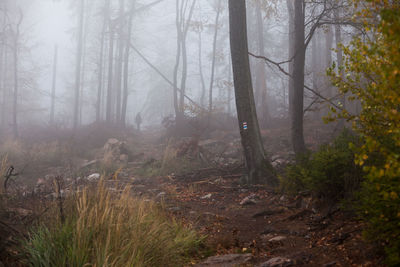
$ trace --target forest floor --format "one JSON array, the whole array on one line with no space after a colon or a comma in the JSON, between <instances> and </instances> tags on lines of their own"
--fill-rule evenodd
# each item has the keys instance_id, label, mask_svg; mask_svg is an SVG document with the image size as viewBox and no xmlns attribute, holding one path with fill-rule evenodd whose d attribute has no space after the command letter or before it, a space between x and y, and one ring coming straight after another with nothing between
<instances>
[{"instance_id":1,"label":"forest floor","mask_svg":"<svg viewBox=\"0 0 400 267\"><path fill-rule=\"evenodd\" d=\"M186 161L178 164L186 164L185 171L179 172L170 171L149 177L143 167L160 161L162 165L170 163L164 158L168 145L160 141L158 132L150 131L139 135L139 141L135 140L135 152L138 156L133 157L123 168L118 170L118 178L110 176L107 182L108 187L116 191L127 185L132 186L132 194L144 199L154 200L162 204L171 215L193 227L201 234L205 236L205 242L214 255L221 255L210 261L199 259L192 261L199 266L275 266L381 266L381 258L372 245L364 241L362 237L363 224L353 213L340 210L337 205L316 208L314 200L307 194L292 196L283 195L276 190L264 185L250 186L242 182L243 166L237 149L240 145L237 134L222 132L196 144L204 157L208 157L209 164L198 166ZM274 165L280 173L292 157L288 143L288 129L277 129L263 132L267 150L274 160ZM27 224L27 219L34 209L32 202L27 205L18 200L13 207L13 216L0 220L4 225L1 235L12 235L22 231ZM315 147L331 138L323 131L317 132L311 124L306 135L309 147ZM191 154L190 139L185 142L178 142L174 147L176 154ZM245 258L225 261L224 255L241 254ZM87 175L100 172L94 165L85 171ZM218 146L222 147L220 151L215 150ZM223 159L222 155L229 155Z\"/></svg>"}]
</instances>

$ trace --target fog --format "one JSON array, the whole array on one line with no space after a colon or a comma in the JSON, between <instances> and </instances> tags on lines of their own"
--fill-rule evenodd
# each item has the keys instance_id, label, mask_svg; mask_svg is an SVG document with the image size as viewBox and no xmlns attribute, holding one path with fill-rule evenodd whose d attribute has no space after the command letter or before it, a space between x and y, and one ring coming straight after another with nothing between
<instances>
[{"instance_id":1,"label":"fog","mask_svg":"<svg viewBox=\"0 0 400 267\"><path fill-rule=\"evenodd\" d=\"M16 127L56 125L63 128L75 128L97 122L115 123L126 126L135 124L135 117L140 112L145 126L157 126L167 117L175 117L180 109L185 116L195 117L204 111L236 117L236 110L229 38L228 2L215 0L201 1L120 1L24 0L8 1L2 0L2 16L5 29L3 34L2 121L4 135L9 135L14 124L13 105L8 101L15 90L13 68L9 67L12 62L12 50L17 49L18 80ZM286 1L255 1L247 1L247 22L250 65L258 116L262 126L273 125L275 120L289 120L290 46L294 44L290 39L290 16ZM334 37L332 22L333 12L324 12L322 4L310 0L305 11L305 31L307 42L304 77L306 89L304 95L305 114L322 110L327 99L334 99L335 93L330 91L324 70L336 61L337 54L334 50L338 44ZM343 23L340 42L347 43L354 33L354 29ZM21 18L16 44L13 40ZM174 104L174 90L177 90L177 103ZM180 34L177 33L176 22L180 23ZM56 46L57 50L57 65L54 64ZM318 19L320 26L314 28ZM55 94L52 98L53 82ZM320 117L327 112L318 113ZM347 12L341 11L345 17Z\"/></svg>"}]
</instances>

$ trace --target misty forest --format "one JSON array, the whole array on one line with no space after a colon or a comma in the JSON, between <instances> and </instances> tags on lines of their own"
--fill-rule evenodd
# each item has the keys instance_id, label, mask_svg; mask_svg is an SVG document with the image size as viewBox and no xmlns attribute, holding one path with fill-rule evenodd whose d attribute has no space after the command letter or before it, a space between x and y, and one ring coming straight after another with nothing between
<instances>
[{"instance_id":1,"label":"misty forest","mask_svg":"<svg viewBox=\"0 0 400 267\"><path fill-rule=\"evenodd\" d=\"M150 266L218 266L223 267L246 266L274 267L301 266L400 266L400 3L395 0L0 0L0 266Z\"/></svg>"}]
</instances>

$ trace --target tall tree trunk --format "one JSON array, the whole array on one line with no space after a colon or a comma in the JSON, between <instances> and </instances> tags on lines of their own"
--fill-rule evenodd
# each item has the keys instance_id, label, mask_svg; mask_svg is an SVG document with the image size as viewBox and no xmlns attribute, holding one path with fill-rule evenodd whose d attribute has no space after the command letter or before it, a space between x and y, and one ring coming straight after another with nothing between
<instances>
[{"instance_id":1,"label":"tall tree trunk","mask_svg":"<svg viewBox=\"0 0 400 267\"><path fill-rule=\"evenodd\" d=\"M210 78L209 95L209 110L210 114L212 112L213 98L213 88L215 72L216 59L217 47L217 41L219 26L219 19L221 11L221 7L222 1L218 0L215 22L215 27L213 43L212 57L211 74Z\"/></svg>"},{"instance_id":2,"label":"tall tree trunk","mask_svg":"<svg viewBox=\"0 0 400 267\"><path fill-rule=\"evenodd\" d=\"M75 89L74 106L73 123L73 127L75 130L78 126L79 122L79 112L80 98L81 76L82 63L83 37L83 33L84 11L84 0L80 0L80 6L78 20L78 34L77 51L76 58L75 81Z\"/></svg>"},{"instance_id":3,"label":"tall tree trunk","mask_svg":"<svg viewBox=\"0 0 400 267\"><path fill-rule=\"evenodd\" d=\"M52 85L51 96L51 100L50 119L50 125L54 125L55 109L55 101L56 89L57 75L57 71L58 53L58 47L56 44L54 48L53 68Z\"/></svg>"},{"instance_id":4,"label":"tall tree trunk","mask_svg":"<svg viewBox=\"0 0 400 267\"><path fill-rule=\"evenodd\" d=\"M321 69L320 70L319 57L319 43L318 45L319 39L318 41L319 35L317 30L312 38L312 80L313 90L317 92L319 92L319 81ZM320 116L319 107L315 103L316 109L314 112L314 117L316 120L320 120Z\"/></svg>"},{"instance_id":5,"label":"tall tree trunk","mask_svg":"<svg viewBox=\"0 0 400 267\"><path fill-rule=\"evenodd\" d=\"M200 103L203 108L205 105L205 101L206 89L204 76L202 62L202 29L199 29L199 62L198 60L199 66L199 70L201 86L201 94ZM202 28L202 25L201 26Z\"/></svg>"},{"instance_id":6,"label":"tall tree trunk","mask_svg":"<svg viewBox=\"0 0 400 267\"><path fill-rule=\"evenodd\" d=\"M333 37L333 33L331 25L327 25L327 30L325 36L325 68L328 68L332 66L332 57ZM334 96L333 87L330 78L325 75L325 77L326 95L329 97L333 97Z\"/></svg>"},{"instance_id":7,"label":"tall tree trunk","mask_svg":"<svg viewBox=\"0 0 400 267\"><path fill-rule=\"evenodd\" d=\"M256 75L255 79L256 81L256 94L259 99L259 104L257 107L257 112L260 122L261 127L267 127L270 117L268 109L267 98L267 89L265 67L265 62L262 60L257 60ZM256 17L257 38L257 42L258 54L265 57L264 40L264 26L262 16L261 6L258 3L255 7Z\"/></svg>"},{"instance_id":8,"label":"tall tree trunk","mask_svg":"<svg viewBox=\"0 0 400 267\"><path fill-rule=\"evenodd\" d=\"M123 87L123 100L122 104L121 119L122 124L125 128L126 123L127 103L128 103L129 91L129 71L130 45L132 32L133 14L131 11L128 20L128 30L126 40L125 54L124 63L124 71L123 80L124 78ZM135 5L135 1L132 1L132 6L131 10L133 10Z\"/></svg>"},{"instance_id":9,"label":"tall tree trunk","mask_svg":"<svg viewBox=\"0 0 400 267\"><path fill-rule=\"evenodd\" d=\"M79 100L81 81L81 64L82 58L83 36L83 30L84 8L84 0L80 0L80 7L78 19L78 33L77 50L76 59L75 80L75 89L74 106L73 123L73 127L75 130L78 126L79 114Z\"/></svg>"},{"instance_id":10,"label":"tall tree trunk","mask_svg":"<svg viewBox=\"0 0 400 267\"><path fill-rule=\"evenodd\" d=\"M288 38L289 46L288 44L289 49L288 53L290 62L289 63L289 67L288 71L291 75L288 82L288 87L289 109L289 117L291 117L293 113L293 103L294 87L293 70L294 60L293 58L295 54L295 31L294 18L295 16L294 11L293 0L286 0L288 12L289 20L288 24L289 26L289 31Z\"/></svg>"},{"instance_id":11,"label":"tall tree trunk","mask_svg":"<svg viewBox=\"0 0 400 267\"><path fill-rule=\"evenodd\" d=\"M1 59L0 60L0 76L1 74L0 83L2 96L1 109L1 127L5 127L6 125L6 121L7 99L6 79L7 75L7 46L8 42L7 37L3 34L2 38L0 54ZM4 28L7 22L7 4L3 2L2 21L2 25Z\"/></svg>"},{"instance_id":12,"label":"tall tree trunk","mask_svg":"<svg viewBox=\"0 0 400 267\"><path fill-rule=\"evenodd\" d=\"M176 60L174 68L173 77L173 83L174 87L173 96L175 114L176 120L176 124L179 126L183 116L181 114L178 101L178 72L180 63L181 51L181 47L182 29L180 11L180 1L176 0L176 19L177 41L177 45Z\"/></svg>"},{"instance_id":13,"label":"tall tree trunk","mask_svg":"<svg viewBox=\"0 0 400 267\"><path fill-rule=\"evenodd\" d=\"M17 32L14 37L15 38L14 43L13 53L14 73L14 82L13 103L13 135L15 139L18 138L18 123L17 119L18 111L18 91L19 87L18 80L19 82L18 73L18 49L19 29L17 29Z\"/></svg>"},{"instance_id":14,"label":"tall tree trunk","mask_svg":"<svg viewBox=\"0 0 400 267\"><path fill-rule=\"evenodd\" d=\"M124 55L124 42L124 28L124 0L119 0L119 16L118 21L119 19L118 28L118 52L116 69L115 78L116 102L116 118L117 122L121 122L121 114L122 80L123 59Z\"/></svg>"},{"instance_id":15,"label":"tall tree trunk","mask_svg":"<svg viewBox=\"0 0 400 267\"><path fill-rule=\"evenodd\" d=\"M101 119L101 109L103 85L103 80L104 51L104 47L107 21L110 2L110 0L105 0L104 13L102 31L101 33L100 48L99 62L98 69L98 82L96 108L96 120L98 123Z\"/></svg>"},{"instance_id":16,"label":"tall tree trunk","mask_svg":"<svg viewBox=\"0 0 400 267\"><path fill-rule=\"evenodd\" d=\"M303 0L296 0L294 5L295 15L294 24L295 22L295 54L293 68L294 93L293 96L293 107L291 119L291 135L292 143L296 156L298 157L305 153L306 149L304 141L303 127L304 83L305 52L305 42L304 9L305 4Z\"/></svg>"},{"instance_id":17,"label":"tall tree trunk","mask_svg":"<svg viewBox=\"0 0 400 267\"><path fill-rule=\"evenodd\" d=\"M181 41L182 49L182 75L181 79L180 98L180 110L182 115L183 115L185 110L184 103L186 90L187 70L187 47L186 43L188 30L190 25L195 5L196 1L197 0L193 0L189 13L187 20L186 22L184 14L181 18L182 20L181 24L182 30L181 29L182 35ZM185 12L182 13L185 14Z\"/></svg>"},{"instance_id":18,"label":"tall tree trunk","mask_svg":"<svg viewBox=\"0 0 400 267\"><path fill-rule=\"evenodd\" d=\"M246 5L245 0L229 0L230 43L236 100L236 104L242 144L244 152L245 160L248 176L248 182L253 183L275 183L275 178L272 167L266 157L259 128L256 111L252 85L248 52L247 30L246 23Z\"/></svg>"},{"instance_id":19,"label":"tall tree trunk","mask_svg":"<svg viewBox=\"0 0 400 267\"><path fill-rule=\"evenodd\" d=\"M109 39L110 37L109 44L109 51L108 58L109 56L108 69L108 83L107 90L106 109L106 120L108 123L112 122L112 110L113 90L113 72L114 52L114 31L111 19L110 17L109 29L110 33Z\"/></svg>"}]
</instances>

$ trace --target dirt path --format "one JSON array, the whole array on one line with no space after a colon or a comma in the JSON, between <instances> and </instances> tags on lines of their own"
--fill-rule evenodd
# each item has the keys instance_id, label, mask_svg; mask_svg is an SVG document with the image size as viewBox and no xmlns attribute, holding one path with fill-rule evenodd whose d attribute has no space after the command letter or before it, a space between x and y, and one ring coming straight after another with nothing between
<instances>
[{"instance_id":1,"label":"dirt path","mask_svg":"<svg viewBox=\"0 0 400 267\"><path fill-rule=\"evenodd\" d=\"M222 178L217 176L186 179L171 177L162 177L151 179L137 179L133 186L134 193L142 197L151 198L164 202L168 211L191 224L203 234L207 236L207 242L211 247L216 249L215 254L252 253L254 257L253 264L259 264L275 257L281 257L289 259L292 264L284 266L380 266L371 246L366 244L361 238L362 224L353 217L338 211L329 216L325 217L305 207L307 203L307 198L289 199L261 186L255 187L240 186L239 178Z\"/></svg>"}]
</instances>

